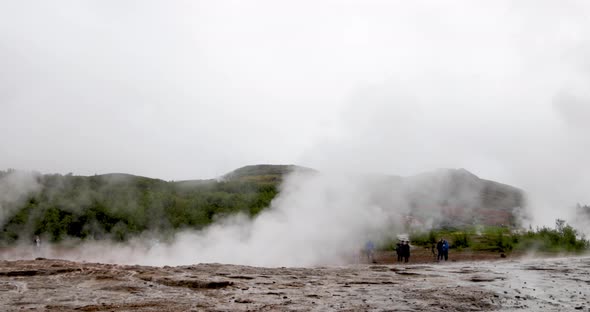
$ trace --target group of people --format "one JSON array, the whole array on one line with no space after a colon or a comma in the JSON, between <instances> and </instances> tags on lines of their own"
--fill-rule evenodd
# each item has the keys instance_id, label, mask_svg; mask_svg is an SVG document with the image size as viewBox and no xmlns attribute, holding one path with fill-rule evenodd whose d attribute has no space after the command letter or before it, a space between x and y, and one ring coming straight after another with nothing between
<instances>
[{"instance_id":1,"label":"group of people","mask_svg":"<svg viewBox=\"0 0 590 312\"><path fill-rule=\"evenodd\" d=\"M397 254L397 261L400 262L408 262L410 257L410 245L408 240L404 241L402 240L396 244L395 250Z\"/></svg>"},{"instance_id":2,"label":"group of people","mask_svg":"<svg viewBox=\"0 0 590 312\"><path fill-rule=\"evenodd\" d=\"M397 255L397 262L402 262L406 263L409 262L411 246L409 240L402 239L398 241L398 242L393 249L394 249ZM449 256L449 244L447 240L442 237L437 243L432 245L432 252L436 257L438 261L447 261ZM374 258L376 246L372 241L368 240L363 248L362 252L366 257L368 263L375 263L375 258Z\"/></svg>"}]
</instances>

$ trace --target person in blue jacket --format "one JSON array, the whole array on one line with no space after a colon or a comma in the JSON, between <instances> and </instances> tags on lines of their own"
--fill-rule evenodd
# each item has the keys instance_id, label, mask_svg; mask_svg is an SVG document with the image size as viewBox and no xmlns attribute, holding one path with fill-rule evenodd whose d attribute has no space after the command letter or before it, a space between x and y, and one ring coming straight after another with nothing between
<instances>
[{"instance_id":1,"label":"person in blue jacket","mask_svg":"<svg viewBox=\"0 0 590 312\"><path fill-rule=\"evenodd\" d=\"M448 244L447 240L443 240L442 249L444 260L447 261L448 259L449 243Z\"/></svg>"}]
</instances>

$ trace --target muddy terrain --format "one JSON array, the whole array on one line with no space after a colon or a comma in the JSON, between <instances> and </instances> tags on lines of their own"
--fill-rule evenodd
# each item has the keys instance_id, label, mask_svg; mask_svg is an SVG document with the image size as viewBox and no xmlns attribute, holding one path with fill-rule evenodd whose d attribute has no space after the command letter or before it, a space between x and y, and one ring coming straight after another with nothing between
<instances>
[{"instance_id":1,"label":"muddy terrain","mask_svg":"<svg viewBox=\"0 0 590 312\"><path fill-rule=\"evenodd\" d=\"M342 267L297 268L262 268L232 265L208 264L174 267L127 266L112 264L85 263L46 259L7 261L0 262L0 305L3 311L269 311L487 311L495 310L514 311L590 311L590 257L443 263L405 265L360 264Z\"/></svg>"}]
</instances>

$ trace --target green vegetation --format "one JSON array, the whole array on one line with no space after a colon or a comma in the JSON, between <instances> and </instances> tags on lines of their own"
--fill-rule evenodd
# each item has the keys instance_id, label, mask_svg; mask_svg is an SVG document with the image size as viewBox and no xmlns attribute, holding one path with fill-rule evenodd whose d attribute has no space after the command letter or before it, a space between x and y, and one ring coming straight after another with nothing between
<instances>
[{"instance_id":1,"label":"green vegetation","mask_svg":"<svg viewBox=\"0 0 590 312\"><path fill-rule=\"evenodd\" d=\"M499 227L486 227L478 237L474 239L474 243L472 246L473 250L482 251L492 251L505 252L512 251L517 244L520 234L514 233L509 228Z\"/></svg>"},{"instance_id":2,"label":"green vegetation","mask_svg":"<svg viewBox=\"0 0 590 312\"><path fill-rule=\"evenodd\" d=\"M471 238L469 234L469 233L465 232L460 232L453 234L453 242L454 248L456 248L461 249L470 247L472 243L471 242Z\"/></svg>"},{"instance_id":3,"label":"green vegetation","mask_svg":"<svg viewBox=\"0 0 590 312\"><path fill-rule=\"evenodd\" d=\"M413 245L425 246L430 247L431 245L436 243L440 238L443 233L441 232L443 231L436 231L432 230L428 232L421 232L417 231L410 234L410 239Z\"/></svg>"},{"instance_id":4,"label":"green vegetation","mask_svg":"<svg viewBox=\"0 0 590 312\"><path fill-rule=\"evenodd\" d=\"M514 251L527 251L531 250L543 252L563 252L576 253L586 251L590 249L590 242L584 236L579 234L573 227L558 219L555 228L542 227L535 229L530 228L528 231L518 231L505 227L492 227L492 226L480 228L479 231L473 227L462 229L444 229L423 233L415 233L410 236L413 244L421 246L431 246L437 239L444 238L448 240L451 248L463 249L468 248L473 251L507 252Z\"/></svg>"},{"instance_id":5,"label":"green vegetation","mask_svg":"<svg viewBox=\"0 0 590 312\"><path fill-rule=\"evenodd\" d=\"M208 180L173 182L121 174L110 174L91 177L67 175L40 175L36 177L40 190L27 195L18 206L10 207L6 206L6 211L13 212L5 216L0 225L0 244L9 244L21 239L30 240L35 235L45 235L48 240L56 242L68 237L87 239L107 239L124 240L148 230L166 233L184 228L201 229L218 218L237 213L253 216L269 205L278 192L278 179L257 181L253 175L243 179ZM0 171L0 177L8 173Z\"/></svg>"},{"instance_id":6,"label":"green vegetation","mask_svg":"<svg viewBox=\"0 0 590 312\"><path fill-rule=\"evenodd\" d=\"M0 246L14 243L20 240L32 240L34 235L42 235L46 240L58 242L70 237L82 239L112 239L122 241L149 231L168 236L181 229L201 229L220 218L238 213L251 217L255 216L268 206L278 193L278 186L285 174L294 170L315 172L311 169L292 166L257 165L244 167L225 175L222 180L198 180L171 182L123 174L113 174L93 176L55 175L35 175L34 183L40 187L31 189L30 193L20 194L20 199L7 201L8 195L0 197L1 214L0 225ZM447 222L445 227L427 232L410 232L411 244L430 247L443 237L449 241L451 248L478 251L507 252L533 249L546 252L578 252L590 249L589 242L574 229L561 220L557 220L555 228L544 227L525 231L514 231L514 227L492 226L468 226ZM504 215L487 214L494 225L507 219ZM498 204L509 198L507 207L516 203L519 196L506 196ZM578 205L581 215L590 215L590 207ZM398 241L394 239L382 243L381 248L390 248ZM9 175L11 171L0 171L0 179ZM486 198L491 201L489 191ZM493 208L486 208L489 213Z\"/></svg>"},{"instance_id":7,"label":"green vegetation","mask_svg":"<svg viewBox=\"0 0 590 312\"><path fill-rule=\"evenodd\" d=\"M578 252L590 249L590 243L584 236L580 237L578 232L573 228L562 220L557 219L555 229L551 229L546 227L539 228L534 231L531 229L519 238L518 244L524 248L533 248L537 250L549 252L561 251L572 252Z\"/></svg>"}]
</instances>

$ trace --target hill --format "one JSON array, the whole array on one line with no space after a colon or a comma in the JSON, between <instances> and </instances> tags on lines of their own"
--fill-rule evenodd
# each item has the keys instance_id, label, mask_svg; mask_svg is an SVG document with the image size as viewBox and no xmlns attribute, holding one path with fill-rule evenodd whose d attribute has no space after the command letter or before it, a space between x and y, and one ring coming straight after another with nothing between
<instances>
[{"instance_id":1,"label":"hill","mask_svg":"<svg viewBox=\"0 0 590 312\"><path fill-rule=\"evenodd\" d=\"M277 193L277 183L259 183L248 181L226 181L210 180L171 182L144 177L122 174L110 174L90 176L83 176L48 174L35 174L32 180L37 186L15 198L5 193L1 195L0 202L2 213L0 220L0 244L10 244L22 239L29 240L35 235L45 235L47 240L59 241L67 237L76 237L86 239L109 239L124 240L149 230L161 233L169 233L182 228L200 229L210 224L219 217L240 212L252 216L268 206ZM12 185L12 173L5 172L0 175L6 185Z\"/></svg>"},{"instance_id":2,"label":"hill","mask_svg":"<svg viewBox=\"0 0 590 312\"><path fill-rule=\"evenodd\" d=\"M261 164L255 165L245 166L235 170L223 176L222 179L228 181L250 181L259 182L276 183L281 182L284 176L293 172L317 172L316 170L300 166L292 165L276 165Z\"/></svg>"},{"instance_id":3,"label":"hill","mask_svg":"<svg viewBox=\"0 0 590 312\"><path fill-rule=\"evenodd\" d=\"M22 187L22 177L14 181L15 172L10 171L0 172L0 190L5 189L0 195L0 244L9 244L22 240L28 240L35 235L44 235L48 240L59 241L69 237L88 239L108 239L124 240L151 230L160 233L172 233L182 228L201 229L221 217L240 212L253 217L269 205L279 191L279 185L287 173L296 172L318 172L313 169L291 165L255 165L239 168L217 179L178 181L168 181L119 173L89 176L49 174L33 174L27 183L36 185L19 194L9 190ZM455 226L476 224L516 226L515 210L524 205L524 197L521 190L507 185L481 179L463 169L442 169L410 177L384 176L359 177L367 187L368 194L375 204L387 208L396 209L400 198L409 205L408 216L418 222L435 219L437 224Z\"/></svg>"},{"instance_id":4,"label":"hill","mask_svg":"<svg viewBox=\"0 0 590 312\"><path fill-rule=\"evenodd\" d=\"M517 188L489 180L481 179L465 169L441 169L435 171L405 178L403 184L407 200L412 208L412 214L418 216L432 214L432 212L440 212L439 219L441 225L453 226L476 225L516 226L518 221L516 217L522 214L522 209L525 205L524 192Z\"/></svg>"}]
</instances>

